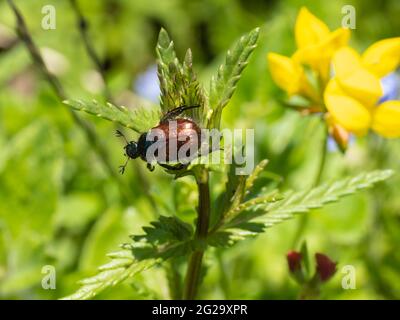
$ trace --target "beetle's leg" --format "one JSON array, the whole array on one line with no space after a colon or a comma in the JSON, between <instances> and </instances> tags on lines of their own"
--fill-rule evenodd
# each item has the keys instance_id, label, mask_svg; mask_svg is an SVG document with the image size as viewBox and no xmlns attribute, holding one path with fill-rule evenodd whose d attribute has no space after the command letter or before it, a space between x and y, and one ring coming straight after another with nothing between
<instances>
[{"instance_id":1,"label":"beetle's leg","mask_svg":"<svg viewBox=\"0 0 400 320\"><path fill-rule=\"evenodd\" d=\"M160 123L170 120L171 120L180 115L184 111L200 107L200 105L188 106L183 105L183 106L178 107L168 111L165 115L161 118Z\"/></svg>"},{"instance_id":2,"label":"beetle's leg","mask_svg":"<svg viewBox=\"0 0 400 320\"><path fill-rule=\"evenodd\" d=\"M152 164L148 163L147 164L147 169L152 172L152 170L153 172L155 168Z\"/></svg>"},{"instance_id":3,"label":"beetle's leg","mask_svg":"<svg viewBox=\"0 0 400 320\"><path fill-rule=\"evenodd\" d=\"M120 174L124 174L125 170L126 167L129 160L129 157L127 157L126 162L125 161L124 165L119 166L119 170Z\"/></svg>"},{"instance_id":4,"label":"beetle's leg","mask_svg":"<svg viewBox=\"0 0 400 320\"><path fill-rule=\"evenodd\" d=\"M187 167L190 164L183 164L181 163L177 165L173 166L174 165L170 165L163 163L159 163L159 165L169 170L176 171L181 170Z\"/></svg>"},{"instance_id":5,"label":"beetle's leg","mask_svg":"<svg viewBox=\"0 0 400 320\"><path fill-rule=\"evenodd\" d=\"M125 136L124 135L120 130L116 130L115 135L118 137L122 137L128 145L128 143L129 143Z\"/></svg>"}]
</instances>

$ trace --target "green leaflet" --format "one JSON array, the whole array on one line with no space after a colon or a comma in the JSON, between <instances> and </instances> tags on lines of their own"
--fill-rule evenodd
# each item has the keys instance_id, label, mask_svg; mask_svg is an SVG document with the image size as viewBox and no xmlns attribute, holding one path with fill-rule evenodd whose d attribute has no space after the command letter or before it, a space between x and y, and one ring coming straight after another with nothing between
<instances>
[{"instance_id":1,"label":"green leaflet","mask_svg":"<svg viewBox=\"0 0 400 320\"><path fill-rule=\"evenodd\" d=\"M225 61L219 68L216 76L213 76L210 83L209 102L213 112L212 112L208 127L211 128L219 128L222 110L227 104L232 96L236 88L238 82L244 69L247 65L251 54L255 48L259 33L259 28L256 28L247 34L241 37L239 41L227 52Z\"/></svg>"},{"instance_id":2,"label":"green leaflet","mask_svg":"<svg viewBox=\"0 0 400 320\"><path fill-rule=\"evenodd\" d=\"M136 274L145 270L153 266L158 262L154 259L139 261L135 260L130 250L125 249L120 251L115 252L108 255L112 260L108 263L99 267L99 273L92 277L84 279L79 282L82 286L74 293L61 299L64 300L84 300L92 298L104 290L108 288L116 285L128 278L132 277Z\"/></svg>"},{"instance_id":3,"label":"green leaflet","mask_svg":"<svg viewBox=\"0 0 400 320\"><path fill-rule=\"evenodd\" d=\"M163 72L168 72L168 68L169 64L173 62L177 59L176 54L174 48L174 44L172 40L170 38L166 30L162 28L160 31L158 41L156 48L156 51L158 55L159 61L159 66Z\"/></svg>"},{"instance_id":4,"label":"green leaflet","mask_svg":"<svg viewBox=\"0 0 400 320\"><path fill-rule=\"evenodd\" d=\"M228 165L227 180L225 186L225 191L217 198L215 208L213 212L211 224L214 230L219 227L227 221L237 216L241 212L250 207L260 203L269 202L267 201L274 202L281 199L280 198L276 191L244 201L246 197L252 191L255 181L257 180L267 164L268 160L264 159L255 167L253 171L248 177L236 174L236 169L238 168L235 163Z\"/></svg>"},{"instance_id":5,"label":"green leaflet","mask_svg":"<svg viewBox=\"0 0 400 320\"><path fill-rule=\"evenodd\" d=\"M249 194L254 185L255 182L259 177L261 173L265 168L268 163L268 159L264 159L255 167L253 171L246 180L245 187L245 195Z\"/></svg>"},{"instance_id":6,"label":"green leaflet","mask_svg":"<svg viewBox=\"0 0 400 320\"><path fill-rule=\"evenodd\" d=\"M182 221L176 217L159 216L159 220L152 222L150 227L143 227L145 234L141 235L131 236L134 241L132 247L132 251L135 257L140 260L151 258L161 258L165 260L171 257L175 257L184 255L190 252L191 248L191 239L193 234L193 230L192 226Z\"/></svg>"},{"instance_id":7,"label":"green leaflet","mask_svg":"<svg viewBox=\"0 0 400 320\"><path fill-rule=\"evenodd\" d=\"M159 118L159 110L154 108L141 108L129 109L123 106L115 106L110 103L102 104L94 100L90 101L76 100L66 100L64 103L76 110L83 111L88 113L120 124L139 133L145 132L157 125Z\"/></svg>"},{"instance_id":8,"label":"green leaflet","mask_svg":"<svg viewBox=\"0 0 400 320\"><path fill-rule=\"evenodd\" d=\"M245 185L245 176L237 175L235 171L237 167L235 163L227 165L227 179L225 185L224 192L220 194L216 201L216 205L213 206L211 225L213 225L220 222L220 221L233 205L234 202L238 204L241 202L243 195L243 189Z\"/></svg>"},{"instance_id":9,"label":"green leaflet","mask_svg":"<svg viewBox=\"0 0 400 320\"><path fill-rule=\"evenodd\" d=\"M368 188L374 184L387 179L393 175L393 170L379 170L360 174L356 176L337 181L332 183L327 183L313 189L299 192L291 192L285 195L283 200L275 202L270 202L257 203L251 206L247 206L245 209L234 215L234 219L228 220L210 235L209 240L210 245L224 246L233 244L239 240L243 239L249 236L253 236L262 231L286 220L294 218L296 214L309 212L310 210L321 207L326 204L337 201L342 197L355 193L360 190ZM249 201L256 201L256 198Z\"/></svg>"},{"instance_id":10,"label":"green leaflet","mask_svg":"<svg viewBox=\"0 0 400 320\"><path fill-rule=\"evenodd\" d=\"M175 217L160 216L159 220L152 222L150 227L143 227L145 235L131 236L135 243L123 244L123 250L112 253L108 255L112 260L99 268L99 273L93 277L87 278L79 282L82 286L73 294L62 299L82 300L92 298L108 287L112 287L130 277L149 268L162 261L172 257L188 254L191 249L191 241L193 233L192 227Z\"/></svg>"},{"instance_id":11,"label":"green leaflet","mask_svg":"<svg viewBox=\"0 0 400 320\"><path fill-rule=\"evenodd\" d=\"M160 99L161 109L165 113L172 109L183 105L190 106L199 105L199 108L186 111L185 114L192 118L203 127L207 110L206 98L195 73L193 69L192 56L192 52L188 48L182 64L178 59L174 50L174 43L170 39L167 32L161 28L156 49L158 60L158 74L159 78L161 95Z\"/></svg>"}]
</instances>

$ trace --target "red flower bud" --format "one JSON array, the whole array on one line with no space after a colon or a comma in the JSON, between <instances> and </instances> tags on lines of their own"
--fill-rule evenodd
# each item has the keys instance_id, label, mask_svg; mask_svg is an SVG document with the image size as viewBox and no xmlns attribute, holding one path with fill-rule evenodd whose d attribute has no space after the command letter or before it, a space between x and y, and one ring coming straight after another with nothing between
<instances>
[{"instance_id":1,"label":"red flower bud","mask_svg":"<svg viewBox=\"0 0 400 320\"><path fill-rule=\"evenodd\" d=\"M339 149L344 153L347 149L350 137L350 133L345 129L343 127L336 123L331 114L327 113L325 116L326 121L328 125L330 135L334 140Z\"/></svg>"},{"instance_id":2,"label":"red flower bud","mask_svg":"<svg viewBox=\"0 0 400 320\"><path fill-rule=\"evenodd\" d=\"M337 145L342 152L345 152L348 146L350 135L348 131L347 131L342 127L340 125L334 124L329 129L330 134L335 141Z\"/></svg>"},{"instance_id":3,"label":"red flower bud","mask_svg":"<svg viewBox=\"0 0 400 320\"><path fill-rule=\"evenodd\" d=\"M301 263L302 257L301 253L294 251L290 251L289 253L288 251L287 258L288 264L290 271L291 272L293 273L299 270L301 270Z\"/></svg>"},{"instance_id":4,"label":"red flower bud","mask_svg":"<svg viewBox=\"0 0 400 320\"><path fill-rule=\"evenodd\" d=\"M320 253L316 253L315 255L316 263L316 271L322 281L324 282L328 280L334 275L336 271L336 267L337 263L333 262L329 257L325 255Z\"/></svg>"}]
</instances>

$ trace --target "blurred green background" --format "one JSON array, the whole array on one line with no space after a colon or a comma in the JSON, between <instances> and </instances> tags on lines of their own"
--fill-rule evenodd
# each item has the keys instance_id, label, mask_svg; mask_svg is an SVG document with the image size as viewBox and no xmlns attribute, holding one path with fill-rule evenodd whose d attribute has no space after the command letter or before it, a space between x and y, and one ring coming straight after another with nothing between
<instances>
[{"instance_id":1,"label":"blurred green background","mask_svg":"<svg viewBox=\"0 0 400 320\"><path fill-rule=\"evenodd\" d=\"M127 184L128 201L123 198L115 182L104 169L81 130L75 125L65 107L61 105L49 86L38 74L23 44L16 40L14 31L15 19L5 1L0 1L0 299L57 299L78 289L76 281L95 273L97 266L107 261L105 254L118 248L118 244L129 241L128 234L141 233L141 227L160 214L175 214L191 223L195 217L196 187L191 177L175 181L160 169L150 173L140 161L130 165L122 178ZM396 0L372 1L347 1L175 0L80 0L79 4L90 25L89 34L105 66L107 80L115 101L130 107L146 104L145 99L157 99L157 82L154 77L155 45L160 27L164 27L174 40L180 58L188 47L192 48L195 66L200 78L206 83L230 46L242 34L257 26L262 28L258 46L223 117L223 126L231 128L256 128L256 160L270 159L263 181L273 187L300 189L311 186L319 161L319 148L322 132L318 119L302 116L281 106L282 92L273 84L267 69L266 54L271 51L289 55L295 50L294 24L297 13L303 5L334 29L340 26L342 5L351 4L356 8L357 20L350 42L361 51L378 39L400 36L400 2ZM346 198L339 203L310 213L308 226L301 237L307 241L310 253L323 252L339 262L337 275L323 288L321 299L400 299L400 179L399 174L372 190ZM291 246L299 220L292 220L268 231L254 240L246 240L227 250L208 250L206 262L208 269L199 298L272 299L296 299L299 289L289 276L285 256ZM57 74L70 97L104 100L101 80L84 48L69 0L16 0L35 41L40 47L50 69ZM400 140L383 140L371 134L352 143L346 154L330 149L323 181L363 171L382 168L400 169ZM168 271L158 266L102 294L97 298L118 299L169 298ZM122 144L113 134L114 124L79 114L94 125L96 133L105 145L115 169L124 161ZM54 265L57 272L57 290L44 290L41 286L43 265ZM356 269L356 290L344 290L341 286L343 265L353 265ZM56 30L43 30L41 10L46 4L56 7ZM222 175L215 173L212 178L212 197L222 189ZM128 137L137 138L133 131Z\"/></svg>"}]
</instances>

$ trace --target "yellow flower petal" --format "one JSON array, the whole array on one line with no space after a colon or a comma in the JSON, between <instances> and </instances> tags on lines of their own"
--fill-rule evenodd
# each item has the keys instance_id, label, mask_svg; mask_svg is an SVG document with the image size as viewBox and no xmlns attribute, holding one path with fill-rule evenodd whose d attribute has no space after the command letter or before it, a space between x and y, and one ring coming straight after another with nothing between
<instances>
[{"instance_id":1,"label":"yellow flower petal","mask_svg":"<svg viewBox=\"0 0 400 320\"><path fill-rule=\"evenodd\" d=\"M308 46L317 44L322 41L329 36L330 31L326 24L316 17L306 8L302 7L298 15L295 26L295 36L297 45L300 49Z\"/></svg>"},{"instance_id":2,"label":"yellow flower petal","mask_svg":"<svg viewBox=\"0 0 400 320\"><path fill-rule=\"evenodd\" d=\"M324 45L329 48L330 54L332 54L338 49L344 46L346 46L349 41L350 37L350 30L345 28L339 28L329 34L329 36L325 41Z\"/></svg>"},{"instance_id":3,"label":"yellow flower petal","mask_svg":"<svg viewBox=\"0 0 400 320\"><path fill-rule=\"evenodd\" d=\"M371 115L367 108L363 106L360 102L345 94L338 84L335 78L332 78L329 82L325 91L324 96L325 105L335 121L345 129L357 135L362 135L367 132L371 122Z\"/></svg>"},{"instance_id":4,"label":"yellow flower petal","mask_svg":"<svg viewBox=\"0 0 400 320\"><path fill-rule=\"evenodd\" d=\"M400 37L395 38L391 38L382 40L377 42L372 45L366 50L362 56L362 61L366 68L381 78L382 77L394 70L399 66L400 62Z\"/></svg>"},{"instance_id":5,"label":"yellow flower petal","mask_svg":"<svg viewBox=\"0 0 400 320\"><path fill-rule=\"evenodd\" d=\"M386 101L378 106L375 111L373 115L372 127L374 131L387 138L395 138L400 137L400 101Z\"/></svg>"},{"instance_id":6,"label":"yellow flower petal","mask_svg":"<svg viewBox=\"0 0 400 320\"><path fill-rule=\"evenodd\" d=\"M299 63L308 65L317 72L325 83L329 77L330 65L333 54L340 48L346 45L348 41L350 36L350 32L348 29L340 28L331 33L324 39L320 43L299 49L293 56L293 59Z\"/></svg>"},{"instance_id":7,"label":"yellow flower petal","mask_svg":"<svg viewBox=\"0 0 400 320\"><path fill-rule=\"evenodd\" d=\"M268 62L271 75L274 81L280 88L284 90L290 95L294 94L299 92L301 85L301 80L303 76L303 71L300 65L299 65L290 58L285 56L274 53L269 53L267 57Z\"/></svg>"},{"instance_id":8,"label":"yellow flower petal","mask_svg":"<svg viewBox=\"0 0 400 320\"><path fill-rule=\"evenodd\" d=\"M342 47L336 51L336 52L333 56L333 65L335 76L342 77L352 73L357 69L361 67L360 55L353 49L349 47Z\"/></svg>"},{"instance_id":9,"label":"yellow flower petal","mask_svg":"<svg viewBox=\"0 0 400 320\"><path fill-rule=\"evenodd\" d=\"M374 106L383 94L383 90L379 79L373 74L364 68L356 68L351 72L343 74L338 74L336 78L338 82L345 92L350 96L358 100L363 104L369 107Z\"/></svg>"}]
</instances>

